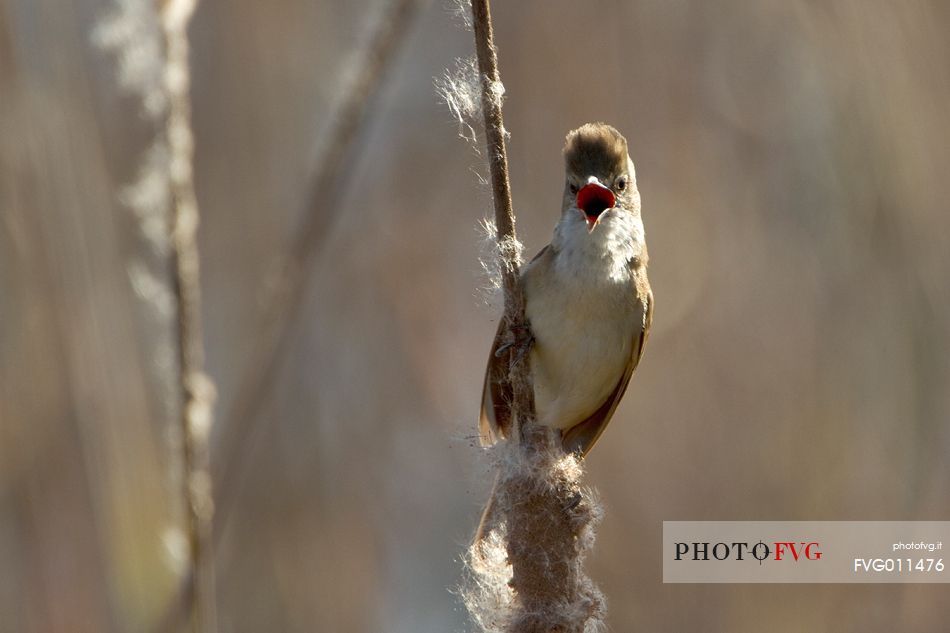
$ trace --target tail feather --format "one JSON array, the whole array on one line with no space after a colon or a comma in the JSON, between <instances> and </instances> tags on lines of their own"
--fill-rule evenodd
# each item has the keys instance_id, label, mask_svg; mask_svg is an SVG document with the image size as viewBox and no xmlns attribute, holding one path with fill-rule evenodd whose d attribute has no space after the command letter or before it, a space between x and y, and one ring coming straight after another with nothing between
<instances>
[{"instance_id":1,"label":"tail feather","mask_svg":"<svg viewBox=\"0 0 950 633\"><path fill-rule=\"evenodd\" d=\"M472 545L476 545L482 541L495 526L497 519L496 515L497 497L498 486L499 486L500 473L496 473L489 497L481 516L479 523L472 541Z\"/></svg>"}]
</instances>

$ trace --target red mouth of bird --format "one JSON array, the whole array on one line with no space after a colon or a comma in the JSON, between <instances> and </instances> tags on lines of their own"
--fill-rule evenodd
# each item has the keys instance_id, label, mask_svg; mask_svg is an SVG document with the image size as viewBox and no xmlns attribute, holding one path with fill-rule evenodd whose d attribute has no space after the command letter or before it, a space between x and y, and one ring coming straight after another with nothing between
<instances>
[{"instance_id":1,"label":"red mouth of bird","mask_svg":"<svg viewBox=\"0 0 950 633\"><path fill-rule=\"evenodd\" d=\"M583 213L588 224L588 229L592 230L600 216L603 212L615 206L615 197L612 191L608 188L598 183L591 182L578 191L576 200L577 206Z\"/></svg>"}]
</instances>

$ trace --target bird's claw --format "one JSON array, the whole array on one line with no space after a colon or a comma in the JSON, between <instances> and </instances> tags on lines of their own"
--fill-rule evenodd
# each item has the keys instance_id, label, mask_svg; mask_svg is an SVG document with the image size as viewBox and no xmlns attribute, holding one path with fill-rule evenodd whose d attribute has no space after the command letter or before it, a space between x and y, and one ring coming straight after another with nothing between
<instances>
[{"instance_id":1,"label":"bird's claw","mask_svg":"<svg viewBox=\"0 0 950 633\"><path fill-rule=\"evenodd\" d=\"M495 352L495 356L500 358L512 348L516 348L516 353L513 363L520 363L530 350L535 340L530 328L526 323L521 325L511 326L509 329L511 340L499 346Z\"/></svg>"},{"instance_id":2,"label":"bird's claw","mask_svg":"<svg viewBox=\"0 0 950 633\"><path fill-rule=\"evenodd\" d=\"M575 509L580 503L582 499L582 495L578 492L575 492L568 501L564 504L564 511L569 512Z\"/></svg>"}]
</instances>

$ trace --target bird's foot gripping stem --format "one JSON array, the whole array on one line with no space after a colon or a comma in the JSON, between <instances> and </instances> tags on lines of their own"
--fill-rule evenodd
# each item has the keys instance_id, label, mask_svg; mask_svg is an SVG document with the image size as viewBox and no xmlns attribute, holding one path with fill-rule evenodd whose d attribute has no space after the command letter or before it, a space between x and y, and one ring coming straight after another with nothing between
<instances>
[{"instance_id":1,"label":"bird's foot gripping stem","mask_svg":"<svg viewBox=\"0 0 950 633\"><path fill-rule=\"evenodd\" d=\"M505 342L496 349L495 356L500 358L511 349L515 352L512 363L520 363L526 356L535 342L534 336L528 323L513 325L509 327Z\"/></svg>"}]
</instances>

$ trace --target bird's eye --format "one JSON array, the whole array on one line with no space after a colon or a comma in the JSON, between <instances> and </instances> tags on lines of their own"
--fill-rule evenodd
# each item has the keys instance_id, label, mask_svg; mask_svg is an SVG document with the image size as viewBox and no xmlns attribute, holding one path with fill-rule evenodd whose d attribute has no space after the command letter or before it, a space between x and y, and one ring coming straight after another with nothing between
<instances>
[{"instance_id":1,"label":"bird's eye","mask_svg":"<svg viewBox=\"0 0 950 633\"><path fill-rule=\"evenodd\" d=\"M618 191L625 191L627 184L627 180L625 176L620 176L616 181L615 185Z\"/></svg>"},{"instance_id":2,"label":"bird's eye","mask_svg":"<svg viewBox=\"0 0 950 633\"><path fill-rule=\"evenodd\" d=\"M570 185L569 183L569 188L572 194L577 194L579 189L577 185L576 185L572 183Z\"/></svg>"}]
</instances>

